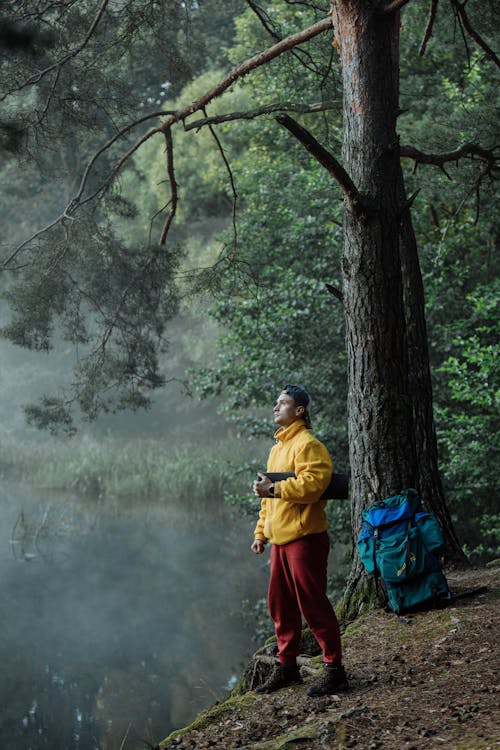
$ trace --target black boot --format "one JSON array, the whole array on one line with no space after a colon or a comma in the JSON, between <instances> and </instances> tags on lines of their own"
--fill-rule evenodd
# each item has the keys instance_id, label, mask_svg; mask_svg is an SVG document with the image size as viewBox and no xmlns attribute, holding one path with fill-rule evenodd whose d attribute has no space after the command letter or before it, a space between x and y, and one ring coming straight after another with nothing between
<instances>
[{"instance_id":1,"label":"black boot","mask_svg":"<svg viewBox=\"0 0 500 750\"><path fill-rule=\"evenodd\" d=\"M298 665L286 665L278 664L275 667L271 675L266 682L256 688L254 692L261 693L271 693L288 686L301 684L303 682Z\"/></svg>"},{"instance_id":2,"label":"black boot","mask_svg":"<svg viewBox=\"0 0 500 750\"><path fill-rule=\"evenodd\" d=\"M322 672L318 679L308 688L307 695L311 697L315 697L334 694L347 690L349 686L344 668L328 664L324 664Z\"/></svg>"}]
</instances>

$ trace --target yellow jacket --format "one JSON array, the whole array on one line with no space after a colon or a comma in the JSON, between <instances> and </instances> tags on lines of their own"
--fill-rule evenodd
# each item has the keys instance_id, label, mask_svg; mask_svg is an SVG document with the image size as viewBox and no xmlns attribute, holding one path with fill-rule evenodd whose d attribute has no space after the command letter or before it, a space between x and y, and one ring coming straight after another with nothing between
<instances>
[{"instance_id":1,"label":"yellow jacket","mask_svg":"<svg viewBox=\"0 0 500 750\"><path fill-rule=\"evenodd\" d=\"M328 525L325 512L326 500L319 500L330 481L332 473L332 462L324 445L307 429L303 420L299 419L286 428L281 428L275 433L276 445L271 449L267 467L267 472L294 472L297 478L291 478L275 483L274 498L262 498L259 518L254 533L255 538L281 545L307 535L325 531Z\"/></svg>"}]
</instances>

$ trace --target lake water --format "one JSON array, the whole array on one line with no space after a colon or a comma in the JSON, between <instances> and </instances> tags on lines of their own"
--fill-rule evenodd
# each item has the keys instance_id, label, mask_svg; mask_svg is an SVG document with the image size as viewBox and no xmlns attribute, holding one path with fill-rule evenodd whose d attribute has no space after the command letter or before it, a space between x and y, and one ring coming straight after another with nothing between
<instances>
[{"instance_id":1,"label":"lake water","mask_svg":"<svg viewBox=\"0 0 500 750\"><path fill-rule=\"evenodd\" d=\"M187 724L203 708L224 697L255 648L250 620L237 615L245 599L252 603L265 594L268 574L267 557L256 557L249 551L254 520L237 514L216 497L195 505L188 499L166 499L162 501L103 500L61 493L36 491L21 485L0 483L0 559L2 570L0 585L0 747L4 750L129 750L141 746L140 740L155 744L175 728Z\"/></svg>"}]
</instances>

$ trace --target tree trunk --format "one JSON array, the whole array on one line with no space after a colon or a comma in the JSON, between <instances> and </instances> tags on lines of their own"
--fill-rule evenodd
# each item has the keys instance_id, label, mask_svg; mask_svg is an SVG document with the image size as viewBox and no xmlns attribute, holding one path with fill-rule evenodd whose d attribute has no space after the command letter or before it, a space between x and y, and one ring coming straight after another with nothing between
<instances>
[{"instance_id":1,"label":"tree trunk","mask_svg":"<svg viewBox=\"0 0 500 750\"><path fill-rule=\"evenodd\" d=\"M416 483L425 506L436 515L442 528L445 541L446 557L448 561L460 564L467 563L455 533L445 498L444 491L438 467L438 454L433 412L432 386L430 369L427 330L425 316L425 298L416 241L408 208L402 215L400 230L400 239L405 316L408 341L409 381L413 404L414 429L416 446L418 479Z\"/></svg>"},{"instance_id":2,"label":"tree trunk","mask_svg":"<svg viewBox=\"0 0 500 750\"><path fill-rule=\"evenodd\" d=\"M343 158L345 168L361 196L361 206L346 199L344 230L343 282L348 360L348 420L352 490L352 525L354 533L359 529L363 507L409 487L422 489L431 508L445 508L437 467L431 406L426 407L431 396L427 346L422 344L425 328L420 274L406 198L396 129L399 93L399 13L383 13L383 3L360 0L336 0L333 4L334 39L341 58L343 82L344 135ZM345 607L365 588L361 563L354 544L355 553L345 595ZM418 375L413 375L414 356L418 363ZM416 278L419 285L415 291L411 286ZM444 529L451 528L448 517Z\"/></svg>"}]
</instances>

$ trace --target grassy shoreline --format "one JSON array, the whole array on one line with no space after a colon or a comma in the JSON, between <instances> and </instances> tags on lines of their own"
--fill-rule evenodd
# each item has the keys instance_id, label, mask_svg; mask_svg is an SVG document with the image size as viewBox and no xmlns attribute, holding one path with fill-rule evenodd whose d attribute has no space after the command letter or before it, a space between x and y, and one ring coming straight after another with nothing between
<instances>
[{"instance_id":1,"label":"grassy shoreline","mask_svg":"<svg viewBox=\"0 0 500 750\"><path fill-rule=\"evenodd\" d=\"M251 478L251 460L244 444L230 437L213 441L201 440L197 443L175 440L170 435L163 438L136 438L127 440L114 438L94 438L82 436L64 442L53 439L34 443L21 443L0 437L0 475L28 482L41 488L68 489L95 496L146 496L197 495L205 494L208 490L221 494L229 476L238 471Z\"/></svg>"}]
</instances>

